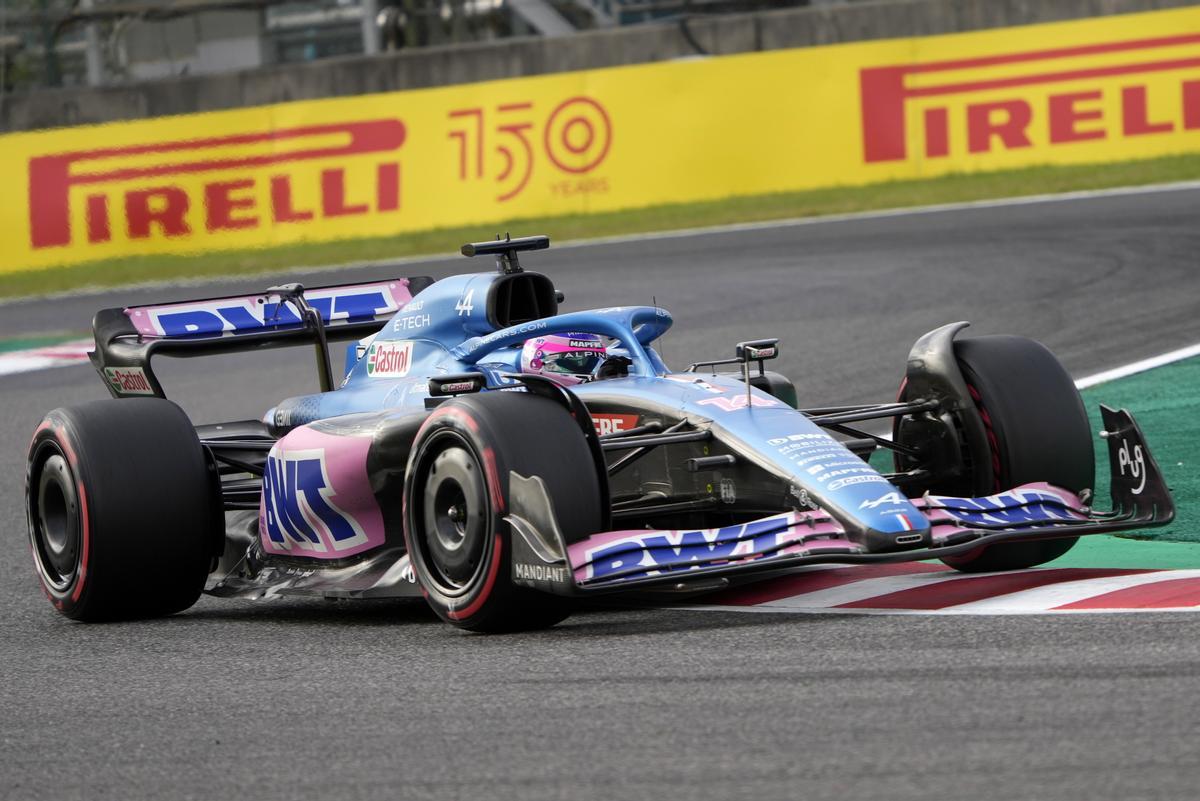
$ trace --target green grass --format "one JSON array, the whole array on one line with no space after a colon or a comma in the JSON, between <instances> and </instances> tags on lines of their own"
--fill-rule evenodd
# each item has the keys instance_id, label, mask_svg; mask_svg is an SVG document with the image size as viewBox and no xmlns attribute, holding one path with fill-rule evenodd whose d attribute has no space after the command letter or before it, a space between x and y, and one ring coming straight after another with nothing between
<instances>
[{"instance_id":1,"label":"green grass","mask_svg":"<svg viewBox=\"0 0 1200 801\"><path fill-rule=\"evenodd\" d=\"M661 206L617 212L523 219L382 237L285 246L275 248L170 256L138 256L0 275L0 297L46 294L90 287L213 276L241 276L304 267L377 261L407 256L454 254L463 242L488 238L498 231L510 230L515 234L546 233L558 241L714 225L771 220L1082 190L1152 184L1200 178L1200 153L1103 165L1045 166L991 173L957 174L932 179L899 181L863 187L844 187Z\"/></svg>"},{"instance_id":2,"label":"green grass","mask_svg":"<svg viewBox=\"0 0 1200 801\"><path fill-rule=\"evenodd\" d=\"M1130 410L1142 429L1148 444L1173 494L1176 506L1176 518L1172 524L1163 528L1143 529L1124 535L1128 537L1185 542L1200 542L1200 358L1193 358L1090 388L1082 393L1094 431L1101 430L1098 403ZM1097 506L1107 505L1109 497L1108 445L1097 437L1094 442L1097 465Z\"/></svg>"},{"instance_id":3,"label":"green grass","mask_svg":"<svg viewBox=\"0 0 1200 801\"><path fill-rule=\"evenodd\" d=\"M54 345L86 336L86 331L60 331L30 336L0 337L0 353L28 350Z\"/></svg>"}]
</instances>

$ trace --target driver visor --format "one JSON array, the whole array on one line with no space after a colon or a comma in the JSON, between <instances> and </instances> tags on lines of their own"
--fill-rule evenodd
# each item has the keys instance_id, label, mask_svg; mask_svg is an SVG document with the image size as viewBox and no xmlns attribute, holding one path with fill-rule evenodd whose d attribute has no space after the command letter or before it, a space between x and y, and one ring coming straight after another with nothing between
<instances>
[{"instance_id":1,"label":"driver visor","mask_svg":"<svg viewBox=\"0 0 1200 801\"><path fill-rule=\"evenodd\" d=\"M567 374L590 375L603 360L605 355L602 351L578 350L558 353L547 354L543 357L544 369L554 372Z\"/></svg>"}]
</instances>

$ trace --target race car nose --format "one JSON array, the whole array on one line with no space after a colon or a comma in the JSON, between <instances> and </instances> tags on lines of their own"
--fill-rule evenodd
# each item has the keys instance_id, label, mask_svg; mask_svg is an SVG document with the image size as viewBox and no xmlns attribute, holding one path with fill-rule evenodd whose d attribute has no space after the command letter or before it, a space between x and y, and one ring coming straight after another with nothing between
<instances>
[{"instance_id":1,"label":"race car nose","mask_svg":"<svg viewBox=\"0 0 1200 801\"><path fill-rule=\"evenodd\" d=\"M919 511L912 515L895 515L897 526L888 530L872 527L865 528L861 534L849 533L850 541L856 541L870 553L882 553L932 547L931 529L928 521Z\"/></svg>"}]
</instances>

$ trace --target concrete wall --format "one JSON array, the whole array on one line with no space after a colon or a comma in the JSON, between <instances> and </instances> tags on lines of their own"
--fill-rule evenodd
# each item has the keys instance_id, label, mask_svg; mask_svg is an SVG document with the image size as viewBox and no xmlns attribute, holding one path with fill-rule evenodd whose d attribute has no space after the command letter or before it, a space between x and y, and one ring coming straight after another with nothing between
<instances>
[{"instance_id":1,"label":"concrete wall","mask_svg":"<svg viewBox=\"0 0 1200 801\"><path fill-rule=\"evenodd\" d=\"M672 59L703 54L718 55L865 40L946 33L1194 5L1200 0L870 0L862 2L750 14L692 18L685 23L651 24L583 33L561 38L524 38L379 55L324 60L302 65L287 65L214 75L175 78L107 88L46 90L0 98L0 131L27 130L213 110L296 100L390 91Z\"/></svg>"}]
</instances>

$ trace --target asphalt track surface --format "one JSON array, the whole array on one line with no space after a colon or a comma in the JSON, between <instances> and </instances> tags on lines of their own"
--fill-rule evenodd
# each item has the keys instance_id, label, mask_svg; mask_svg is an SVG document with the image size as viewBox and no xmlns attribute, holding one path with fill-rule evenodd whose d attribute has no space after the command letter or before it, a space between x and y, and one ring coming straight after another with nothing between
<instances>
[{"instance_id":1,"label":"asphalt track surface","mask_svg":"<svg viewBox=\"0 0 1200 801\"><path fill-rule=\"evenodd\" d=\"M158 621L84 627L56 616L39 593L30 567L22 503L24 448L46 409L106 394L89 367L70 367L4 378L0 434L0 799L261 798L265 799L846 798L1102 799L1195 798L1200 772L1195 736L1200 688L1200 615L1178 613L1019 617L809 616L662 610L595 610L546 632L493 638L463 635L435 621L418 602L202 601L188 613ZM891 397L912 339L943 322L969 318L979 333L1022 333L1043 340L1077 377L1200 341L1200 189L892 217L570 248L527 257L526 266L552 273L572 309L656 300L677 317L664 349L670 364L729 355L736 340L781 336L780 368L795 378L804 400L833 403ZM163 379L197 421L258 414L275 400L314 384L307 350L174 362ZM264 287L254 283L19 303L0 309L0 335L86 327L95 308ZM460 260L429 265L434 276L475 266ZM337 282L381 273L361 271L332 276Z\"/></svg>"}]
</instances>

